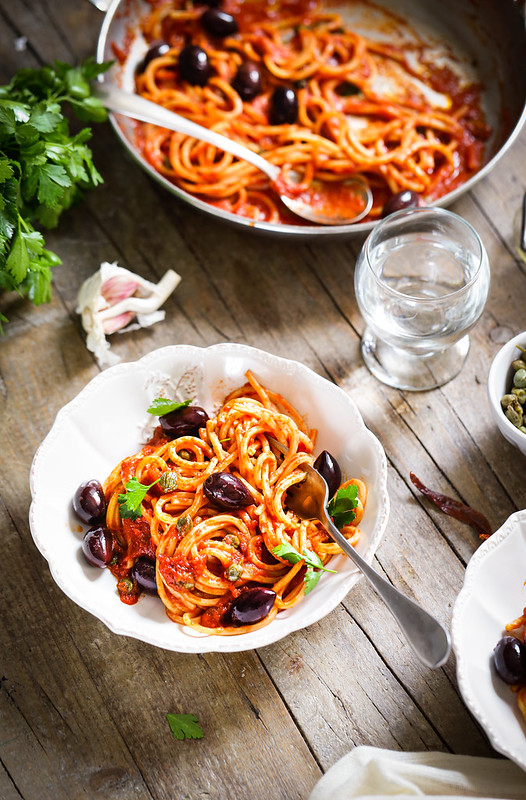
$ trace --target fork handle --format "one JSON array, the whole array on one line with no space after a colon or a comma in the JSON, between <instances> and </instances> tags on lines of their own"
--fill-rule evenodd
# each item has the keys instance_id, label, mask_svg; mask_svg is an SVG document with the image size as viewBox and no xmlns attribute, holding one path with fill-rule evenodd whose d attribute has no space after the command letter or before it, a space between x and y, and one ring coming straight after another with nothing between
<instances>
[{"instance_id":1,"label":"fork handle","mask_svg":"<svg viewBox=\"0 0 526 800\"><path fill-rule=\"evenodd\" d=\"M449 634L445 627L414 601L406 596L385 579L362 558L333 523L328 516L322 522L332 537L360 570L386 604L415 652L424 663L431 668L437 668L444 664L448 659L451 647Z\"/></svg>"}]
</instances>

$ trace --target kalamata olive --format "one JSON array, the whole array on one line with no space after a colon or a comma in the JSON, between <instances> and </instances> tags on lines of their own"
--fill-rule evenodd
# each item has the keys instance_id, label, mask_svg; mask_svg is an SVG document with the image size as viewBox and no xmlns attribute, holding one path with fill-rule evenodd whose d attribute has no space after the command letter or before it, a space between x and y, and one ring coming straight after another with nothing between
<instances>
[{"instance_id":1,"label":"kalamata olive","mask_svg":"<svg viewBox=\"0 0 526 800\"><path fill-rule=\"evenodd\" d=\"M337 461L328 451L323 450L316 459L313 466L321 475L325 480L328 486L329 491L328 493L329 499L334 495L340 486L341 482L341 470Z\"/></svg>"},{"instance_id":2,"label":"kalamata olive","mask_svg":"<svg viewBox=\"0 0 526 800\"><path fill-rule=\"evenodd\" d=\"M205 496L217 507L227 510L232 510L248 506L255 502L253 496L242 481L236 476L226 472L217 472L212 474L204 481L203 488Z\"/></svg>"},{"instance_id":3,"label":"kalamata olive","mask_svg":"<svg viewBox=\"0 0 526 800\"><path fill-rule=\"evenodd\" d=\"M211 66L206 51L199 46L190 44L186 46L180 51L179 58L179 68L180 76L190 84L202 86L206 85L211 73Z\"/></svg>"},{"instance_id":4,"label":"kalamata olive","mask_svg":"<svg viewBox=\"0 0 526 800\"><path fill-rule=\"evenodd\" d=\"M397 211L412 208L420 207L424 205L424 201L419 194L411 190L404 190L393 195L387 200L383 208L382 217L385 217Z\"/></svg>"},{"instance_id":5,"label":"kalamata olive","mask_svg":"<svg viewBox=\"0 0 526 800\"><path fill-rule=\"evenodd\" d=\"M143 73L149 63L154 59L166 54L170 49L170 45L166 42L162 40L157 40L151 44L145 55L137 66L136 71L138 73Z\"/></svg>"},{"instance_id":6,"label":"kalamata olive","mask_svg":"<svg viewBox=\"0 0 526 800\"><path fill-rule=\"evenodd\" d=\"M107 505L102 486L98 480L93 479L84 482L78 487L73 498L73 508L76 514L81 521L87 524L93 524L103 520L106 513Z\"/></svg>"},{"instance_id":7,"label":"kalamata olive","mask_svg":"<svg viewBox=\"0 0 526 800\"><path fill-rule=\"evenodd\" d=\"M237 71L232 83L233 88L237 91L243 101L250 101L262 91L262 85L261 72L259 66L255 62L247 61L241 64Z\"/></svg>"},{"instance_id":8,"label":"kalamata olive","mask_svg":"<svg viewBox=\"0 0 526 800\"><path fill-rule=\"evenodd\" d=\"M201 18L201 23L206 32L213 36L220 38L235 34L238 30L238 25L236 20L232 15L220 10L216 8L208 8L203 14Z\"/></svg>"},{"instance_id":9,"label":"kalamata olive","mask_svg":"<svg viewBox=\"0 0 526 800\"><path fill-rule=\"evenodd\" d=\"M131 570L131 578L137 582L138 587L141 591L151 595L158 595L156 580L156 566L154 561L141 555L136 561Z\"/></svg>"},{"instance_id":10,"label":"kalamata olive","mask_svg":"<svg viewBox=\"0 0 526 800\"><path fill-rule=\"evenodd\" d=\"M253 587L242 592L232 603L229 614L232 622L238 625L250 625L258 623L268 615L274 605L276 594L273 590L263 587Z\"/></svg>"},{"instance_id":11,"label":"kalamata olive","mask_svg":"<svg viewBox=\"0 0 526 800\"><path fill-rule=\"evenodd\" d=\"M495 668L500 678L508 684L518 684L526 680L526 647L516 638L512 636L504 636L496 645L493 652L493 659Z\"/></svg>"},{"instance_id":12,"label":"kalamata olive","mask_svg":"<svg viewBox=\"0 0 526 800\"><path fill-rule=\"evenodd\" d=\"M172 439L187 435L196 435L201 427L205 426L209 418L207 412L202 408L198 406L186 406L173 411L159 417L159 422L162 429L165 434Z\"/></svg>"},{"instance_id":13,"label":"kalamata olive","mask_svg":"<svg viewBox=\"0 0 526 800\"><path fill-rule=\"evenodd\" d=\"M93 566L103 568L107 566L113 557L113 535L106 527L99 525L89 529L84 536L81 547L84 555L89 564Z\"/></svg>"},{"instance_id":14,"label":"kalamata olive","mask_svg":"<svg viewBox=\"0 0 526 800\"><path fill-rule=\"evenodd\" d=\"M298 101L296 93L292 88L280 86L275 89L271 99L270 117L270 121L272 125L287 124L292 124L296 121L298 112Z\"/></svg>"}]
</instances>

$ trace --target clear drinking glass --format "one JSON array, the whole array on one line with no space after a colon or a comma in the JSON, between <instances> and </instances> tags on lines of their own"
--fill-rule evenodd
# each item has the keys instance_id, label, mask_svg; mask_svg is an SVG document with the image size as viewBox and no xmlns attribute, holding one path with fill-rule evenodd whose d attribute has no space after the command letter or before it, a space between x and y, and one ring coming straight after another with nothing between
<instances>
[{"instance_id":1,"label":"clear drinking glass","mask_svg":"<svg viewBox=\"0 0 526 800\"><path fill-rule=\"evenodd\" d=\"M443 209L419 208L397 212L387 217L376 225L364 244L355 267L355 291L358 304L367 326L362 338L362 354L368 369L382 382L405 390L426 390L442 385L459 373L469 351L469 331L479 318L485 305L489 289L490 272L487 254L480 238L472 226L458 215Z\"/></svg>"}]
</instances>

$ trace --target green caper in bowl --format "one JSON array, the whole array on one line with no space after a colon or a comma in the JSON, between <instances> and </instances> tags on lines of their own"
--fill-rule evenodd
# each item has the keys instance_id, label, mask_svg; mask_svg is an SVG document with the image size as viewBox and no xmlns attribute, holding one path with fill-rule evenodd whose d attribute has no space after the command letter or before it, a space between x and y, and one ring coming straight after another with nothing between
<instances>
[{"instance_id":1,"label":"green caper in bowl","mask_svg":"<svg viewBox=\"0 0 526 800\"><path fill-rule=\"evenodd\" d=\"M521 352L522 357L516 359L512 361L511 366L513 373L511 382L510 391L502 396L500 401L505 415L515 427L519 429L522 433L526 433L526 349L517 344L516 346Z\"/></svg>"}]
</instances>

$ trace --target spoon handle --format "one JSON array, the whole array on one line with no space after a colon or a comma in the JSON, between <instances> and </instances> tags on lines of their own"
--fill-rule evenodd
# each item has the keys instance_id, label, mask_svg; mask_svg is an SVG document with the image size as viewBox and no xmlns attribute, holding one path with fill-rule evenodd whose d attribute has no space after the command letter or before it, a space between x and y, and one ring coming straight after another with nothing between
<instances>
[{"instance_id":1,"label":"spoon handle","mask_svg":"<svg viewBox=\"0 0 526 800\"><path fill-rule=\"evenodd\" d=\"M362 572L388 607L415 652L424 663L431 668L438 668L446 662L449 656L451 646L449 634L445 627L414 601L403 594L371 567L356 551L332 522L326 514L322 522L332 537Z\"/></svg>"},{"instance_id":2,"label":"spoon handle","mask_svg":"<svg viewBox=\"0 0 526 800\"><path fill-rule=\"evenodd\" d=\"M208 143L248 162L266 174L274 182L280 173L280 169L248 148L214 131L208 129L136 94L122 90L110 84L101 81L93 83L93 92L101 101L106 108L112 111L134 119L153 124L184 134Z\"/></svg>"}]
</instances>

